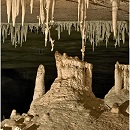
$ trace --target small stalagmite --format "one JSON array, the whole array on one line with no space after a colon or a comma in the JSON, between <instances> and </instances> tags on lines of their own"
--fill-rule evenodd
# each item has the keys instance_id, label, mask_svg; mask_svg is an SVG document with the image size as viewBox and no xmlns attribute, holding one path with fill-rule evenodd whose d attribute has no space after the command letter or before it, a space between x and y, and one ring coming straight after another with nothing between
<instances>
[{"instance_id":1,"label":"small stalagmite","mask_svg":"<svg viewBox=\"0 0 130 130\"><path fill-rule=\"evenodd\" d=\"M16 110L14 109L13 109L10 116L11 119L15 117L17 114Z\"/></svg>"},{"instance_id":2,"label":"small stalagmite","mask_svg":"<svg viewBox=\"0 0 130 130\"><path fill-rule=\"evenodd\" d=\"M33 100L34 100L43 96L45 92L44 80L45 70L43 65L39 65L37 72L36 80L35 83L35 87L34 91Z\"/></svg>"}]
</instances>

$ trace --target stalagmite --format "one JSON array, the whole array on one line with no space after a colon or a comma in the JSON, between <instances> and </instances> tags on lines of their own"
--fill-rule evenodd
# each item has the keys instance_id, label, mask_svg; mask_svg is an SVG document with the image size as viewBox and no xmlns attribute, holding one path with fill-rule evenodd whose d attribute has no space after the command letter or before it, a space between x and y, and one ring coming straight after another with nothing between
<instances>
[{"instance_id":1,"label":"stalagmite","mask_svg":"<svg viewBox=\"0 0 130 130\"><path fill-rule=\"evenodd\" d=\"M8 24L10 22L10 18L11 10L12 0L6 0L7 12L8 20Z\"/></svg>"},{"instance_id":2,"label":"stalagmite","mask_svg":"<svg viewBox=\"0 0 130 130\"><path fill-rule=\"evenodd\" d=\"M17 113L15 109L13 109L11 113L10 118L13 119L14 117L15 115L16 117Z\"/></svg>"},{"instance_id":3,"label":"stalagmite","mask_svg":"<svg viewBox=\"0 0 130 130\"><path fill-rule=\"evenodd\" d=\"M43 65L39 65L37 72L36 81L35 82L35 86L33 98L33 102L36 98L37 99L41 97L45 94L45 90L44 81L45 70Z\"/></svg>"},{"instance_id":4,"label":"stalagmite","mask_svg":"<svg viewBox=\"0 0 130 130\"><path fill-rule=\"evenodd\" d=\"M117 16L119 4L119 0L111 0L112 4L112 23L113 29L114 37L116 40L117 32Z\"/></svg>"},{"instance_id":5,"label":"stalagmite","mask_svg":"<svg viewBox=\"0 0 130 130\"><path fill-rule=\"evenodd\" d=\"M118 61L115 65L115 93L118 94L119 94L120 89L121 91L122 86L121 73L119 68L119 64Z\"/></svg>"},{"instance_id":6,"label":"stalagmite","mask_svg":"<svg viewBox=\"0 0 130 130\"><path fill-rule=\"evenodd\" d=\"M31 0L30 3L30 9L32 15L33 5L33 0Z\"/></svg>"}]
</instances>

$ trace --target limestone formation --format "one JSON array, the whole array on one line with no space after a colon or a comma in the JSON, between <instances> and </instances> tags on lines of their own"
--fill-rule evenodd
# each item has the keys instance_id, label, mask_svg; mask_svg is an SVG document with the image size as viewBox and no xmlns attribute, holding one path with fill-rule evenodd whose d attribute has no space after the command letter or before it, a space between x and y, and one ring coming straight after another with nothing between
<instances>
[{"instance_id":1,"label":"limestone formation","mask_svg":"<svg viewBox=\"0 0 130 130\"><path fill-rule=\"evenodd\" d=\"M115 66L115 90L116 94L120 94L120 91L124 89L124 90L128 90L129 92L129 65L126 65L120 64L117 62Z\"/></svg>"},{"instance_id":2,"label":"limestone formation","mask_svg":"<svg viewBox=\"0 0 130 130\"><path fill-rule=\"evenodd\" d=\"M17 23L14 28L10 22L10 24L4 23L1 24L2 40L4 44L5 40L6 38L7 40L7 34L10 35L11 35L11 39L12 45L16 46L15 47L19 46L19 42L20 42L20 46L22 46L22 43L26 41L28 29L32 31L32 30L36 29L37 33L38 32L40 27L43 33L46 37L45 41L47 42L49 40L51 43L52 49L53 51L54 44L54 40L52 40L49 28L51 24L51 22L49 22L48 29L46 28L45 24L41 25L41 26L37 23L24 23L23 27L20 23ZM110 36L113 31L112 26L112 22L110 21L85 21L84 24L86 30L82 29L81 32L84 43L87 41L85 40L89 40L92 46L94 51L94 47L100 45L100 42L104 40L105 42L106 40L106 48L109 41ZM67 30L69 35L70 35L73 26L75 29L75 31L79 32L80 30L80 26L77 21L57 21L53 23L53 24L56 29L58 33L58 41L61 37L61 33L65 30ZM123 45L125 42L125 35L128 34L129 30L128 29L128 23L125 21L117 21L116 29L114 29L118 34L116 37L115 47L116 45L120 46L120 41L123 41ZM85 46L83 43L82 45L82 52L83 54L85 50ZM49 39L46 38L49 36ZM14 37L14 41L13 39ZM21 38L21 42L20 40Z\"/></svg>"},{"instance_id":3,"label":"limestone formation","mask_svg":"<svg viewBox=\"0 0 130 130\"><path fill-rule=\"evenodd\" d=\"M45 92L45 88L44 81L45 70L43 65L39 65L37 72L36 80L35 83L35 87L34 91L33 100L34 100L43 96Z\"/></svg>"},{"instance_id":4,"label":"limestone formation","mask_svg":"<svg viewBox=\"0 0 130 130\"><path fill-rule=\"evenodd\" d=\"M70 78L75 79L76 79L79 84L84 87L88 87L86 88L92 91L92 68L93 68L92 64L85 62L80 61L77 57L73 58L72 57L68 57L66 53L63 54L63 57L60 53L56 52L55 55L57 70L57 75L58 73L57 77L60 81L61 79L65 80Z\"/></svg>"},{"instance_id":5,"label":"limestone formation","mask_svg":"<svg viewBox=\"0 0 130 130\"><path fill-rule=\"evenodd\" d=\"M31 129L32 130L74 130L105 130L103 129L110 130L127 130L129 127L129 117L124 115L119 112L119 108L118 104L114 102L111 110L106 107L103 100L95 97L92 91L92 64L85 62L81 61L78 57L69 57L65 52L62 56L59 52L56 52L55 55L57 71L57 77L51 86L50 90L47 93L43 94L38 91L34 91L34 97L29 109L28 114L22 114L21 119L22 117L22 122L14 118L12 125L11 123L12 119L2 121L2 127L6 124L11 127L15 125L23 130ZM42 74L39 72L43 72L43 67L44 66L40 65L38 71L36 80L38 84L34 87L39 88L35 90L40 90L43 88L38 86L37 85L41 84L42 78L38 78ZM115 91L115 87L113 90ZM40 97L39 94L40 93Z\"/></svg>"},{"instance_id":6,"label":"limestone formation","mask_svg":"<svg viewBox=\"0 0 130 130\"><path fill-rule=\"evenodd\" d=\"M105 97L105 103L111 107L112 107L113 103L117 102L120 105L126 101L129 100L129 67L130 67L129 65L121 64L119 64L118 61L115 65L115 83L111 90L108 93Z\"/></svg>"},{"instance_id":7,"label":"limestone formation","mask_svg":"<svg viewBox=\"0 0 130 130\"><path fill-rule=\"evenodd\" d=\"M16 110L14 109L13 109L10 116L11 119L15 117L17 114Z\"/></svg>"}]
</instances>

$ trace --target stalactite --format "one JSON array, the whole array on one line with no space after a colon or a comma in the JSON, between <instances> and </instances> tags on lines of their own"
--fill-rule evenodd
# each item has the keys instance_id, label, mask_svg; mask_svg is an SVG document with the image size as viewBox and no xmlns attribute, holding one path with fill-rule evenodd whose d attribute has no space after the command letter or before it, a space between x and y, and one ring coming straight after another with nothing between
<instances>
[{"instance_id":1,"label":"stalactite","mask_svg":"<svg viewBox=\"0 0 130 130\"><path fill-rule=\"evenodd\" d=\"M117 32L117 16L119 4L119 0L111 0L112 4L112 23L113 29L114 37L116 40Z\"/></svg>"},{"instance_id":2,"label":"stalactite","mask_svg":"<svg viewBox=\"0 0 130 130\"><path fill-rule=\"evenodd\" d=\"M45 6L46 14L46 21L45 26L46 24L45 31L45 46L47 46L48 37L49 29L49 13L50 5L51 1L50 0L46 0L46 8Z\"/></svg>"},{"instance_id":3,"label":"stalactite","mask_svg":"<svg viewBox=\"0 0 130 130\"><path fill-rule=\"evenodd\" d=\"M45 28L45 48L47 45L48 38L49 28Z\"/></svg>"},{"instance_id":4,"label":"stalactite","mask_svg":"<svg viewBox=\"0 0 130 130\"><path fill-rule=\"evenodd\" d=\"M78 0L78 24L80 21L80 10L81 4L81 0Z\"/></svg>"},{"instance_id":5,"label":"stalactite","mask_svg":"<svg viewBox=\"0 0 130 130\"><path fill-rule=\"evenodd\" d=\"M16 19L17 13L17 7L16 9L17 5L16 0L12 0L12 18L13 26L15 26Z\"/></svg>"},{"instance_id":6,"label":"stalactite","mask_svg":"<svg viewBox=\"0 0 130 130\"><path fill-rule=\"evenodd\" d=\"M122 31L122 39L124 45L125 42L125 28L123 26Z\"/></svg>"},{"instance_id":7,"label":"stalactite","mask_svg":"<svg viewBox=\"0 0 130 130\"><path fill-rule=\"evenodd\" d=\"M16 13L17 17L19 14L20 2L20 0L16 0Z\"/></svg>"},{"instance_id":8,"label":"stalactite","mask_svg":"<svg viewBox=\"0 0 130 130\"><path fill-rule=\"evenodd\" d=\"M61 22L60 27L60 31L63 32L63 24Z\"/></svg>"},{"instance_id":9,"label":"stalactite","mask_svg":"<svg viewBox=\"0 0 130 130\"><path fill-rule=\"evenodd\" d=\"M43 35L45 30L45 25L43 25L45 24L41 25L42 31Z\"/></svg>"},{"instance_id":10,"label":"stalactite","mask_svg":"<svg viewBox=\"0 0 130 130\"><path fill-rule=\"evenodd\" d=\"M120 46L120 34L118 30L117 35L117 41L119 48Z\"/></svg>"},{"instance_id":11,"label":"stalactite","mask_svg":"<svg viewBox=\"0 0 130 130\"><path fill-rule=\"evenodd\" d=\"M25 0L21 0L22 12L22 27L24 23L25 13Z\"/></svg>"},{"instance_id":12,"label":"stalactite","mask_svg":"<svg viewBox=\"0 0 130 130\"><path fill-rule=\"evenodd\" d=\"M58 27L56 29L58 33L58 41L60 38L60 25L58 25Z\"/></svg>"},{"instance_id":13,"label":"stalactite","mask_svg":"<svg viewBox=\"0 0 130 130\"><path fill-rule=\"evenodd\" d=\"M2 29L2 34L3 44L5 41L5 26L3 24Z\"/></svg>"},{"instance_id":14,"label":"stalactite","mask_svg":"<svg viewBox=\"0 0 130 130\"><path fill-rule=\"evenodd\" d=\"M22 47L23 39L24 33L24 29L22 25L21 30L21 42L20 46Z\"/></svg>"},{"instance_id":15,"label":"stalactite","mask_svg":"<svg viewBox=\"0 0 130 130\"><path fill-rule=\"evenodd\" d=\"M105 31L105 24L103 22L102 27L102 41L104 39Z\"/></svg>"},{"instance_id":16,"label":"stalactite","mask_svg":"<svg viewBox=\"0 0 130 130\"><path fill-rule=\"evenodd\" d=\"M55 4L55 0L53 0L52 3L52 8L51 21L52 25L54 22L54 10Z\"/></svg>"},{"instance_id":17,"label":"stalactite","mask_svg":"<svg viewBox=\"0 0 130 130\"><path fill-rule=\"evenodd\" d=\"M72 24L70 23L68 23L68 32L69 36L71 32L71 28Z\"/></svg>"},{"instance_id":18,"label":"stalactite","mask_svg":"<svg viewBox=\"0 0 130 130\"><path fill-rule=\"evenodd\" d=\"M51 37L50 29L49 32L49 40L51 43L51 48L52 46L51 51L53 51L54 47L54 43L55 39L54 41Z\"/></svg>"},{"instance_id":19,"label":"stalactite","mask_svg":"<svg viewBox=\"0 0 130 130\"><path fill-rule=\"evenodd\" d=\"M31 31L32 33L33 28L33 24L29 24L29 28Z\"/></svg>"},{"instance_id":20,"label":"stalactite","mask_svg":"<svg viewBox=\"0 0 130 130\"><path fill-rule=\"evenodd\" d=\"M66 23L64 21L63 26L64 30L66 30Z\"/></svg>"},{"instance_id":21,"label":"stalactite","mask_svg":"<svg viewBox=\"0 0 130 130\"><path fill-rule=\"evenodd\" d=\"M15 28L15 35L16 41L19 45L20 43L20 25L16 25Z\"/></svg>"},{"instance_id":22,"label":"stalactite","mask_svg":"<svg viewBox=\"0 0 130 130\"><path fill-rule=\"evenodd\" d=\"M41 24L43 24L45 19L45 16L43 4L43 0L40 0L40 18Z\"/></svg>"},{"instance_id":23,"label":"stalactite","mask_svg":"<svg viewBox=\"0 0 130 130\"><path fill-rule=\"evenodd\" d=\"M89 0L85 0L87 5L87 9L89 5Z\"/></svg>"},{"instance_id":24,"label":"stalactite","mask_svg":"<svg viewBox=\"0 0 130 130\"><path fill-rule=\"evenodd\" d=\"M25 25L24 28L24 33L25 43L27 38L28 25Z\"/></svg>"},{"instance_id":25,"label":"stalactite","mask_svg":"<svg viewBox=\"0 0 130 130\"><path fill-rule=\"evenodd\" d=\"M7 11L8 23L10 22L10 16L11 12L12 0L6 0Z\"/></svg>"},{"instance_id":26,"label":"stalactite","mask_svg":"<svg viewBox=\"0 0 130 130\"><path fill-rule=\"evenodd\" d=\"M30 3L30 11L32 15L33 5L33 0L31 0Z\"/></svg>"}]
</instances>

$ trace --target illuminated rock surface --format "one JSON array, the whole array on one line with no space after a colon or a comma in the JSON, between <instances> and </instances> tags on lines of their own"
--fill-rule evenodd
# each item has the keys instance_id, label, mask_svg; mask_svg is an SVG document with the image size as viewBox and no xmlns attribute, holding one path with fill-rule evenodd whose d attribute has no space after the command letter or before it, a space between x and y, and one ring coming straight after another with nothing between
<instances>
[{"instance_id":1,"label":"illuminated rock surface","mask_svg":"<svg viewBox=\"0 0 130 130\"><path fill-rule=\"evenodd\" d=\"M60 53L56 52L55 54L56 64L58 74L57 77L51 87L49 91L41 97L34 99L33 100L29 110L28 114L24 114L20 117L25 119L20 122L14 120L17 120L15 119L11 119L7 120L7 119L2 122L3 127L6 123L10 126L14 125L15 121L16 122L15 126L22 127L24 124L24 129L31 128L31 127L35 130L35 129L40 130L46 129L47 130L55 130L53 129L60 130L70 129L75 130L105 130L103 129L110 130L127 130L129 126L128 119L128 115L126 115L122 113L113 112L110 108L105 105L103 100L101 99L96 98L93 93L91 88L92 76L92 64L85 62L81 61L76 57L69 57L64 53L62 56ZM117 108L117 105L114 105L113 108ZM13 123L12 124L9 122L13 121Z\"/></svg>"},{"instance_id":2,"label":"illuminated rock surface","mask_svg":"<svg viewBox=\"0 0 130 130\"><path fill-rule=\"evenodd\" d=\"M119 105L120 105L128 101L129 99L129 65L119 64L118 61L115 65L115 84L105 97L104 102L105 100L105 103L111 107L113 107L111 106L115 103L119 103ZM127 106L128 108L128 103Z\"/></svg>"}]
</instances>

